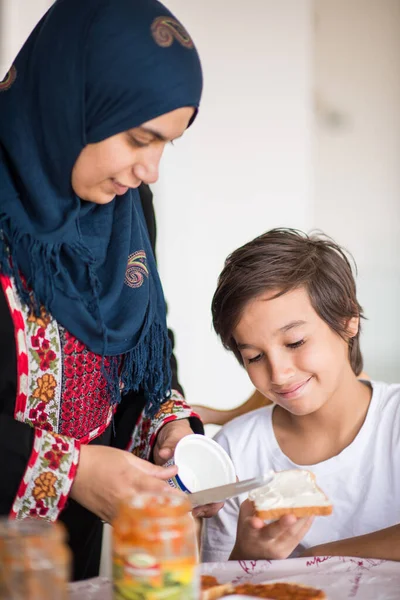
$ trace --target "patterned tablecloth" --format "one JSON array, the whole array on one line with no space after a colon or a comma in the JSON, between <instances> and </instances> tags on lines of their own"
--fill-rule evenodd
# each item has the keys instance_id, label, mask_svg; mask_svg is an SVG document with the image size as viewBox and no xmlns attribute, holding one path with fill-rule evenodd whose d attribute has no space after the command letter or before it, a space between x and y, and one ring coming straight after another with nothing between
<instances>
[{"instance_id":1,"label":"patterned tablecloth","mask_svg":"<svg viewBox=\"0 0 400 600\"><path fill-rule=\"evenodd\" d=\"M214 575L220 583L230 582L239 583L245 582L260 583L271 581L289 581L309 585L323 589L329 600L400 600L400 563L386 561L345 557L318 557L314 558L289 559L282 561L245 561L221 563L207 563L201 565L201 573ZM111 600L112 596L110 582L104 578L98 578L92 580L71 584L71 600ZM233 599L240 596L229 596Z\"/></svg>"}]
</instances>

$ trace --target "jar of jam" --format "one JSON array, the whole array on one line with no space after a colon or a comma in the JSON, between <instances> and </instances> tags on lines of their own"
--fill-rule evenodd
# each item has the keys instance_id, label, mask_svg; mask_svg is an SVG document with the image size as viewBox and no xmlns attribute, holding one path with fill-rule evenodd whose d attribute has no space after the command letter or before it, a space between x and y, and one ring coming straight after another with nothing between
<instances>
[{"instance_id":1,"label":"jar of jam","mask_svg":"<svg viewBox=\"0 0 400 600\"><path fill-rule=\"evenodd\" d=\"M113 578L114 600L199 600L198 555L194 521L190 513L191 505L186 497L173 494L140 494L121 505L118 515L113 524Z\"/></svg>"},{"instance_id":2,"label":"jar of jam","mask_svg":"<svg viewBox=\"0 0 400 600\"><path fill-rule=\"evenodd\" d=\"M20 520L5 519L0 519L0 600L68 600L68 582L70 577L71 559L70 551L65 542L66 538L66 532L63 526L37 518Z\"/></svg>"}]
</instances>

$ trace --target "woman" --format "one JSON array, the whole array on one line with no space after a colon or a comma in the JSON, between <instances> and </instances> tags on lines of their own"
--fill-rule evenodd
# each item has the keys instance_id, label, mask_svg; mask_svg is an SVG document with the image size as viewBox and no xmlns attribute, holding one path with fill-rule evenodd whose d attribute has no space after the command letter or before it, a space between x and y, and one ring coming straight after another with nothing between
<instances>
[{"instance_id":1,"label":"woman","mask_svg":"<svg viewBox=\"0 0 400 600\"><path fill-rule=\"evenodd\" d=\"M58 0L38 24L18 55L14 65L0 85L0 276L1 280L0 449L0 512L18 518L33 516L54 520L60 518L67 526L74 555L74 579L97 575L101 543L102 519L111 521L121 498L142 490L162 490L175 468L164 469L149 462L163 463L171 454L178 440L192 431L188 418L197 430L202 427L178 393L170 394L170 348L165 319L165 304L137 188L141 182L152 183L158 178L158 164L166 144L182 134L195 117L201 96L202 82L200 62L191 38L177 20L155 0Z\"/></svg>"}]
</instances>

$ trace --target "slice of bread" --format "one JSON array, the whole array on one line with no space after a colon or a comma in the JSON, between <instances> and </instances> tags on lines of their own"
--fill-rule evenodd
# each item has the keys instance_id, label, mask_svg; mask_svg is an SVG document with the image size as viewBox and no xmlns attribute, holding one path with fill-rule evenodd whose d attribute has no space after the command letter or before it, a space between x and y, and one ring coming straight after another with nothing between
<instances>
[{"instance_id":1,"label":"slice of bread","mask_svg":"<svg viewBox=\"0 0 400 600\"><path fill-rule=\"evenodd\" d=\"M227 595L234 593L234 588L231 583L223 584L219 584L216 578L212 576L206 575L201 575L201 600L217 600Z\"/></svg>"},{"instance_id":2,"label":"slice of bread","mask_svg":"<svg viewBox=\"0 0 400 600\"><path fill-rule=\"evenodd\" d=\"M227 596L235 593L233 585L230 583L226 583L228 584L223 584L212 587L202 591L200 596L201 600L218 600Z\"/></svg>"},{"instance_id":3,"label":"slice of bread","mask_svg":"<svg viewBox=\"0 0 400 600\"><path fill-rule=\"evenodd\" d=\"M201 575L201 589L204 590L214 586L219 585L217 580L214 576L208 575Z\"/></svg>"},{"instance_id":4,"label":"slice of bread","mask_svg":"<svg viewBox=\"0 0 400 600\"><path fill-rule=\"evenodd\" d=\"M321 590L315 588L298 584L279 582L267 584L254 584L248 583L240 584L235 586L231 583L223 584L219 584L215 577L207 575L201 575L201 600L217 600L229 595L237 595L241 594L253 597L265 598L271 600L325 600L327 595Z\"/></svg>"},{"instance_id":5,"label":"slice of bread","mask_svg":"<svg viewBox=\"0 0 400 600\"><path fill-rule=\"evenodd\" d=\"M290 583L272 583L270 584L241 584L235 587L234 594L241 594L253 597L264 598L271 600L326 600L326 595L323 591L316 588Z\"/></svg>"},{"instance_id":6,"label":"slice of bread","mask_svg":"<svg viewBox=\"0 0 400 600\"><path fill-rule=\"evenodd\" d=\"M314 474L308 470L292 469L276 472L272 481L268 484L249 493L249 498L253 503L255 514L263 520L275 520L286 514L292 514L297 517L326 516L332 514L333 506L322 490L317 486Z\"/></svg>"}]
</instances>

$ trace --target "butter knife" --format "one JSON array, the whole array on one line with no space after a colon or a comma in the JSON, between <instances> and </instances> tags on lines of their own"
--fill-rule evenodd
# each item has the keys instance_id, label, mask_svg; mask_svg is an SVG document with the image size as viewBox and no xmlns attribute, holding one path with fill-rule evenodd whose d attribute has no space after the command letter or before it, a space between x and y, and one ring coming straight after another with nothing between
<instances>
[{"instance_id":1,"label":"butter knife","mask_svg":"<svg viewBox=\"0 0 400 600\"><path fill-rule=\"evenodd\" d=\"M200 506L207 504L223 501L240 495L268 484L273 480L273 472L271 472L258 477L233 483L211 488L188 494L188 497L193 507Z\"/></svg>"}]
</instances>

